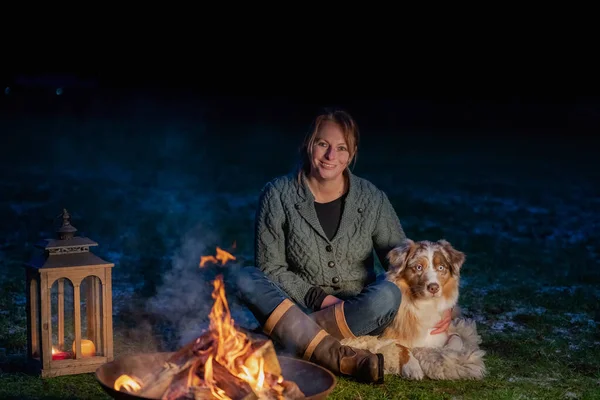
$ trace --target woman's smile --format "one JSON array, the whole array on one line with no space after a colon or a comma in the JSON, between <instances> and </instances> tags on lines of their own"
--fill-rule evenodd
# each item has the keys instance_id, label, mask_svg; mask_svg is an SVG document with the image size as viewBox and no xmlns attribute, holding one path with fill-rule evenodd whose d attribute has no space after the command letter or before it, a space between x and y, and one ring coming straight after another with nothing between
<instances>
[{"instance_id":1,"label":"woman's smile","mask_svg":"<svg viewBox=\"0 0 600 400\"><path fill-rule=\"evenodd\" d=\"M338 166L337 165L328 163L321 161L320 163L322 167L326 168L327 169L334 169Z\"/></svg>"}]
</instances>

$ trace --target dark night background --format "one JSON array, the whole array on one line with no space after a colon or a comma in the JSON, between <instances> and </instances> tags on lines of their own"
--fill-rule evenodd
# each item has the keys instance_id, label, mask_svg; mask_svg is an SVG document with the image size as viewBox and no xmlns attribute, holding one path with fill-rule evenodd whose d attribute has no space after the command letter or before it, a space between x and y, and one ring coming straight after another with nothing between
<instances>
[{"instance_id":1,"label":"dark night background","mask_svg":"<svg viewBox=\"0 0 600 400\"><path fill-rule=\"evenodd\" d=\"M600 98L556 93L549 96L509 95L501 91L468 96L402 89L402 85L346 85L343 81L321 88L316 80L304 85L297 76L289 87L283 80L259 78L241 87L225 78L200 80L178 75L155 78L94 74L33 74L3 76L0 100L0 277L12 306L24 308L22 263L34 253L33 243L53 235L59 221L55 218L65 206L73 215L73 225L100 245L93 252L117 264L113 271L115 334L154 348L172 348L198 332L210 309L210 278L226 268L198 269L199 255L213 254L216 245L231 250L238 258L236 265L253 263L253 219L259 192L265 182L292 169L299 145L317 111L323 106L339 106L350 112L358 122L362 137L355 171L387 192L410 238L435 240L444 237L468 254L462 283L467 312L478 320L488 340L523 325L509 313L544 309L549 315L567 311L552 309L554 294L566 290L584 290L571 304L587 304L588 309L572 310L582 324L593 330L600 319L598 308L598 237L600 230L599 166ZM16 318L2 345L9 352L22 352L23 320ZM528 300L522 304L501 302L493 293L516 293ZM238 322L252 326L252 318L232 301L232 312ZM536 302L549 295L549 302Z\"/></svg>"}]
</instances>

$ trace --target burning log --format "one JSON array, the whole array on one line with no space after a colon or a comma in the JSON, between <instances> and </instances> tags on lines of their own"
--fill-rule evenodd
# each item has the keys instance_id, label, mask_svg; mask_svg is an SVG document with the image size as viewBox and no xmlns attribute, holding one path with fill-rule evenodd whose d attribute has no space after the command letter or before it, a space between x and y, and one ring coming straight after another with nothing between
<instances>
[{"instance_id":1,"label":"burning log","mask_svg":"<svg viewBox=\"0 0 600 400\"><path fill-rule=\"evenodd\" d=\"M264 359L264 371L268 373L273 375L278 376L282 373L272 341L268 340L258 340L254 342L253 341L252 346L253 352L246 360L244 364L248 367L252 360L257 360Z\"/></svg>"},{"instance_id":2,"label":"burning log","mask_svg":"<svg viewBox=\"0 0 600 400\"><path fill-rule=\"evenodd\" d=\"M211 358L204 366L205 372L205 377L207 374L211 378L213 390L213 394L218 398L222 398L234 400L257 400L258 396L254 392L249 383L242 379L231 374L226 367L222 366L219 362ZM227 397L223 396L224 393Z\"/></svg>"},{"instance_id":3,"label":"burning log","mask_svg":"<svg viewBox=\"0 0 600 400\"><path fill-rule=\"evenodd\" d=\"M153 374L146 377L141 385L141 389L136 393L142 396L150 398L161 398L171 385L175 377L180 373L184 373L194 364L195 358L190 358L181 365L179 365L172 363L166 363L157 375Z\"/></svg>"},{"instance_id":4,"label":"burning log","mask_svg":"<svg viewBox=\"0 0 600 400\"><path fill-rule=\"evenodd\" d=\"M296 383L285 380L273 344L270 340L251 340L246 334L236 329L227 304L222 278L220 274L214 282L215 289L212 295L215 303L209 316L210 322L209 330L177 351L158 369L139 380L123 375L116 380L114 386L116 390L122 390L148 398L171 400L180 399L257 400L298 400L306 398Z\"/></svg>"},{"instance_id":5,"label":"burning log","mask_svg":"<svg viewBox=\"0 0 600 400\"><path fill-rule=\"evenodd\" d=\"M195 365L190 368L182 371L174 376L169 386L162 396L162 400L171 400L194 399L198 398L203 399L212 399L213 397L209 388L204 387L202 378L196 374Z\"/></svg>"},{"instance_id":6,"label":"burning log","mask_svg":"<svg viewBox=\"0 0 600 400\"><path fill-rule=\"evenodd\" d=\"M258 398L248 384L241 379L232 375L222 366L216 362L212 363L212 360L205 364L199 363L200 359L198 359L193 366L177 374L161 398L165 400L202 399L214 399L215 396L204 380L205 368L211 368L210 374L214 382L219 389L218 395L225 394L229 398L233 400L257 400Z\"/></svg>"},{"instance_id":7,"label":"burning log","mask_svg":"<svg viewBox=\"0 0 600 400\"><path fill-rule=\"evenodd\" d=\"M197 351L211 346L213 342L213 337L208 334L204 334L180 349L169 358L162 366L159 370L149 374L137 382L140 388L130 387L128 391L133 391L142 396L150 398L160 398L170 386L176 375L188 369L194 364L198 364L199 362L206 361L207 357L197 354Z\"/></svg>"}]
</instances>

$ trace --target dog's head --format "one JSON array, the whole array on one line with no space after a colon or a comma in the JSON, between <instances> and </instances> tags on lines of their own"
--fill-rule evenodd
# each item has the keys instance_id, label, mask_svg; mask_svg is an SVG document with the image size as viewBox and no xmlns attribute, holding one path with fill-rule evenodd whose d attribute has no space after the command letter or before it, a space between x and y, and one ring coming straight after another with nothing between
<instances>
[{"instance_id":1,"label":"dog's head","mask_svg":"<svg viewBox=\"0 0 600 400\"><path fill-rule=\"evenodd\" d=\"M395 283L416 299L421 298L435 298L444 296L448 297L456 293L449 293L457 290L460 271L465 259L465 254L453 248L451 244L445 240L440 240L436 242L426 241L415 242L409 239L402 245L391 250L387 255L390 265L387 275L387 279Z\"/></svg>"}]
</instances>

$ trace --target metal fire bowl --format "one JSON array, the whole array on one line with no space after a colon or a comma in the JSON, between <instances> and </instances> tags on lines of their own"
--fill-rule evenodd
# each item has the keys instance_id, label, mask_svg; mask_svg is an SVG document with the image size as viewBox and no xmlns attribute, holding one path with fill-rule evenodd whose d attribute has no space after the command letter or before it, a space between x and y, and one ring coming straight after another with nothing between
<instances>
[{"instance_id":1,"label":"metal fire bowl","mask_svg":"<svg viewBox=\"0 0 600 400\"><path fill-rule=\"evenodd\" d=\"M114 399L145 399L145 397L114 390L114 382L120 375L125 374L138 376L143 376L164 363L173 353L167 352L124 355L104 364L97 369L95 375L102 388ZM308 399L313 400L325 399L334 388L337 382L335 376L328 370L318 365L303 360L277 355L284 379L295 382Z\"/></svg>"}]
</instances>

